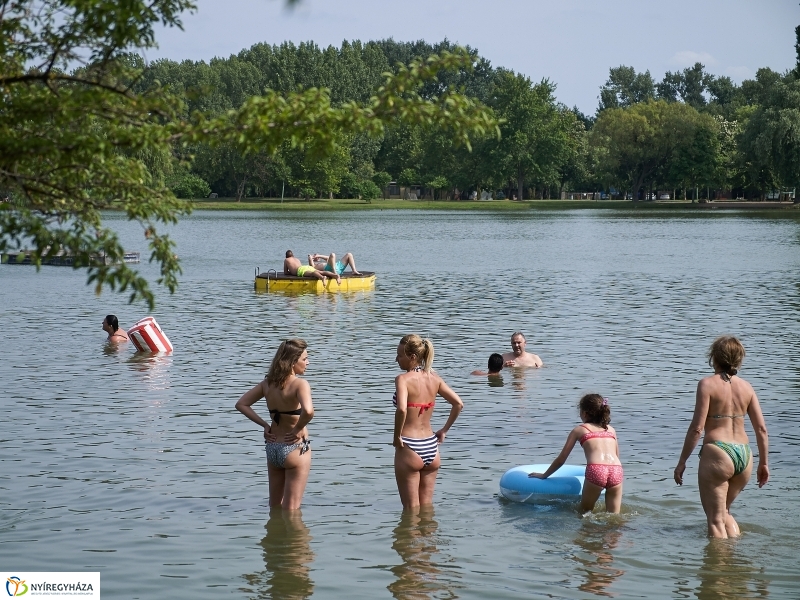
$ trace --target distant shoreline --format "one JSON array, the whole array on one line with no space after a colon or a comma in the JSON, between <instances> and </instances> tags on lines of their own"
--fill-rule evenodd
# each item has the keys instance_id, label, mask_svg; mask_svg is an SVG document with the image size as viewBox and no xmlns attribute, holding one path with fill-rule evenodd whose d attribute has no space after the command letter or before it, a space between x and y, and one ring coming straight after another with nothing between
<instances>
[{"instance_id":1,"label":"distant shoreline","mask_svg":"<svg viewBox=\"0 0 800 600\"><path fill-rule=\"evenodd\" d=\"M556 210L589 209L683 210L736 209L755 210L800 209L800 205L789 202L766 202L732 201L693 203L689 201L641 201L635 202L628 200L539 200L519 201L503 200L481 201L381 200L374 200L370 203L356 199L344 199L328 200L312 199L308 201L301 199L244 199L239 202L232 198L193 200L192 205L194 210L280 210L295 211L386 210L523 211L534 209Z\"/></svg>"}]
</instances>

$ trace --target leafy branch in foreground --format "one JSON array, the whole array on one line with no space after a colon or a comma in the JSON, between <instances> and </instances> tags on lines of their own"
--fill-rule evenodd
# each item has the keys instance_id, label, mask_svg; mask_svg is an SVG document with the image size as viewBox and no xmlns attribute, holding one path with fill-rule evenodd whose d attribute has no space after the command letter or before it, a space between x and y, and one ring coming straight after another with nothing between
<instances>
[{"instance_id":1,"label":"leafy branch in foreground","mask_svg":"<svg viewBox=\"0 0 800 600\"><path fill-rule=\"evenodd\" d=\"M122 210L129 219L140 223L151 252L150 259L161 265L158 282L174 293L181 269L171 239L157 230L157 223L174 223L191 208L189 203L176 199L163 183L172 170L174 146L230 144L243 153L274 153L287 144L321 158L334 154L343 134L364 133L379 137L387 126L411 124L449 129L455 141L469 146L471 136L498 132L492 112L452 89L432 100L422 99L417 90L443 70L470 67L473 60L465 53L443 53L386 75L384 84L366 104L349 103L332 107L328 89L312 89L281 95L270 91L247 99L240 108L217 117L197 111L185 119L183 103L161 86L136 95L130 88L142 74L142 66L129 51L155 46L154 25L181 26L179 14L195 7L186 0L117 1L113 0L23 0L0 2L0 198L10 199L0 205L0 250L29 245L36 265L60 252L74 257L74 267L86 269L98 294L104 286L130 292L130 300L143 299L152 307L155 299L146 279L121 261L125 251L113 231L103 225L101 210Z\"/></svg>"}]
</instances>

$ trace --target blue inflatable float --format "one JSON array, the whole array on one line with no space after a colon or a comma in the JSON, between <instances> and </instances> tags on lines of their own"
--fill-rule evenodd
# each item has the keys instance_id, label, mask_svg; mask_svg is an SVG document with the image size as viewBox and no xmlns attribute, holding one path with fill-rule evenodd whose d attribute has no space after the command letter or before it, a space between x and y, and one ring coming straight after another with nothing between
<instances>
[{"instance_id":1,"label":"blue inflatable float","mask_svg":"<svg viewBox=\"0 0 800 600\"><path fill-rule=\"evenodd\" d=\"M544 473L551 464L534 464L514 467L506 472L500 479L500 494L510 500L517 502L535 503L552 499L568 499L577 500L581 496L584 480L585 466L579 465L564 465L546 479L529 478L528 474L532 472Z\"/></svg>"}]
</instances>

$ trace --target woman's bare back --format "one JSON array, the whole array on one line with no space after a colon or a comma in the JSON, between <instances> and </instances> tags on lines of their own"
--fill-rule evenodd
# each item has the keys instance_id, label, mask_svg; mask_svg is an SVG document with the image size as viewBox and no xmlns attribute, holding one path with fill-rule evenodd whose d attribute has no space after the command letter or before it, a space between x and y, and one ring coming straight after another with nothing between
<instances>
[{"instance_id":1,"label":"woman's bare back","mask_svg":"<svg viewBox=\"0 0 800 600\"><path fill-rule=\"evenodd\" d=\"M428 408L423 407L435 403L441 380L439 376L432 372L412 371L400 375L406 387L407 393L407 410L406 419L403 429L403 435L414 436L430 435L431 429L430 423L433 410L433 405Z\"/></svg>"},{"instance_id":2,"label":"woman's bare back","mask_svg":"<svg viewBox=\"0 0 800 600\"><path fill-rule=\"evenodd\" d=\"M705 443L717 441L747 443L748 440L744 425L744 420L748 413L754 394L754 390L748 382L737 376L730 376L719 373L702 379L699 385L701 392L708 395L708 410L705 426Z\"/></svg>"},{"instance_id":3,"label":"woman's bare back","mask_svg":"<svg viewBox=\"0 0 800 600\"><path fill-rule=\"evenodd\" d=\"M278 421L276 421L274 410L283 413L296 411L300 406L300 402L298 396L298 385L300 380L292 377L291 381L287 382L282 389L277 386L270 386L264 379L262 386L268 409L272 418L272 427L275 431L272 433L284 433L290 431L295 425L299 418L299 414L295 415L291 414L279 414Z\"/></svg>"}]
</instances>

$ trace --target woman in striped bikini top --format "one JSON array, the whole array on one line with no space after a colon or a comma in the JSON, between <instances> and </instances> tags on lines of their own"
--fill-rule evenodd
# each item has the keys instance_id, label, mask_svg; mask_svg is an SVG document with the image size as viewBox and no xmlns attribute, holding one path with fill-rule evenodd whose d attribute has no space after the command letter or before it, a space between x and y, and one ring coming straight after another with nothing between
<instances>
[{"instance_id":1,"label":"woman in striped bikini top","mask_svg":"<svg viewBox=\"0 0 800 600\"><path fill-rule=\"evenodd\" d=\"M461 399L431 368L434 353L432 343L413 334L402 338L397 350L396 362L404 372L397 376L395 382L396 390L392 401L396 408L393 441L395 448L395 473L400 497L404 508L411 508L432 503L434 485L440 461L439 448L463 407ZM434 433L430 424L437 394L451 405L450 415L443 427Z\"/></svg>"}]
</instances>

